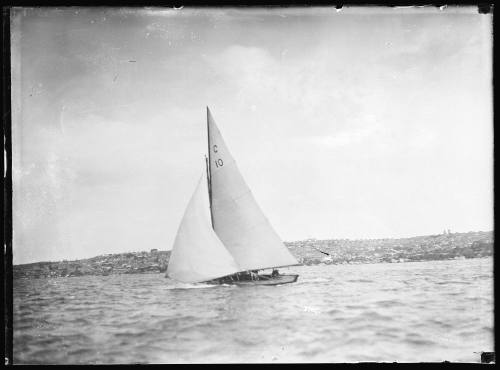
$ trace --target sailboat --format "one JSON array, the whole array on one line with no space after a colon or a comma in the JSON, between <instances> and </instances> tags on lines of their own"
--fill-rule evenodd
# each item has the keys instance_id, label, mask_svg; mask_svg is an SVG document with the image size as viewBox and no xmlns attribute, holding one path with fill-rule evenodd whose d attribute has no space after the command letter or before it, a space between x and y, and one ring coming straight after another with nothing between
<instances>
[{"instance_id":1,"label":"sailboat","mask_svg":"<svg viewBox=\"0 0 500 370\"><path fill-rule=\"evenodd\" d=\"M296 282L298 278L298 274L280 274L276 269L300 264L283 243L258 205L237 166L223 139L208 107L207 109L208 154L205 158L206 168L203 172L182 218L172 249L165 277L185 283L196 283L250 285L276 285ZM259 271L273 269L272 274L260 274Z\"/></svg>"}]
</instances>

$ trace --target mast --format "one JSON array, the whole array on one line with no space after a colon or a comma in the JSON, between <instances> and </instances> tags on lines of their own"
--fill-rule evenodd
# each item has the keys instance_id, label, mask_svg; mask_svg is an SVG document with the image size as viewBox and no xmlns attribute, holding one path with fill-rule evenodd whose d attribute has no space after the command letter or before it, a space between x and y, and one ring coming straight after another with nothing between
<instances>
[{"instance_id":1,"label":"mast","mask_svg":"<svg viewBox=\"0 0 500 370\"><path fill-rule=\"evenodd\" d=\"M208 157L206 156L205 155L206 163L207 178L208 188L209 202L210 210L210 214L212 229L214 225L213 221L212 206L212 195L211 184L210 163L210 139L209 118L209 109L207 105L207 137L208 153Z\"/></svg>"}]
</instances>

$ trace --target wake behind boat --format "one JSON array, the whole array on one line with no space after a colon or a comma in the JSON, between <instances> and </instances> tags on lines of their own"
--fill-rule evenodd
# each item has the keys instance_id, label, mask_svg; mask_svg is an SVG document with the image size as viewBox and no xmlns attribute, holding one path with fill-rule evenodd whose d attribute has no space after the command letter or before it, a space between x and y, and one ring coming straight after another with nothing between
<instances>
[{"instance_id":1,"label":"wake behind boat","mask_svg":"<svg viewBox=\"0 0 500 370\"><path fill-rule=\"evenodd\" d=\"M276 268L300 264L283 243L261 210L244 180L217 127L207 106L208 153L206 160L206 170L202 175L187 207L176 236L167 269L166 276L178 281L189 283L205 282L210 284L269 285L292 283L297 280L298 275L281 275ZM273 269L272 274L259 274L259 270Z\"/></svg>"}]
</instances>

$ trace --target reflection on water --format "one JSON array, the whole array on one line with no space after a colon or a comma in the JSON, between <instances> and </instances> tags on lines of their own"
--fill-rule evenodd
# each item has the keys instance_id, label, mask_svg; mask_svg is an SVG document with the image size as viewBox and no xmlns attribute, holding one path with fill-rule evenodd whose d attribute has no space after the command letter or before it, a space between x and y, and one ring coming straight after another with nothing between
<instances>
[{"instance_id":1,"label":"reflection on water","mask_svg":"<svg viewBox=\"0 0 500 370\"><path fill-rule=\"evenodd\" d=\"M178 284L158 274L94 276L14 281L14 363L161 363L194 362L272 362L445 361L461 361L480 362L480 351L493 351L493 258L470 260L361 265L309 266L288 268L301 275L297 283L279 286L262 286L248 287Z\"/></svg>"}]
</instances>

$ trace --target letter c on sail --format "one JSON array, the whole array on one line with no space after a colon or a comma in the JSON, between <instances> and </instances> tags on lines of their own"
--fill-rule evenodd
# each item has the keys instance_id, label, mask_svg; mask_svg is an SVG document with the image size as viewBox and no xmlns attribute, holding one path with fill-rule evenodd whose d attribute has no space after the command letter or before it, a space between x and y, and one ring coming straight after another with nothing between
<instances>
[{"instance_id":1,"label":"letter c on sail","mask_svg":"<svg viewBox=\"0 0 500 370\"><path fill-rule=\"evenodd\" d=\"M213 145L213 149L214 153L215 153L219 152L217 150L217 145Z\"/></svg>"}]
</instances>

